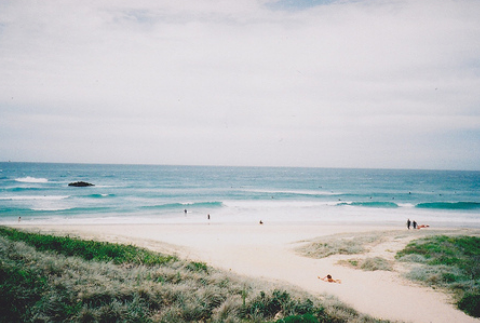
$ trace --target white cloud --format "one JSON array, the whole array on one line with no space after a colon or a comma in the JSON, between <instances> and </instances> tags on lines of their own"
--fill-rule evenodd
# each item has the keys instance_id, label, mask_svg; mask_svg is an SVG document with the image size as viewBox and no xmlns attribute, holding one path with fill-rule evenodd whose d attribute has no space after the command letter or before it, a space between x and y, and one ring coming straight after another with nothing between
<instances>
[{"instance_id":1,"label":"white cloud","mask_svg":"<svg viewBox=\"0 0 480 323\"><path fill-rule=\"evenodd\" d=\"M471 148L478 149L480 102L480 42L480 4L476 1L381 1L329 2L310 7L272 6L272 1L146 1L97 1L93 3L78 1L13 1L0 3L0 87L0 160L164 163L367 167L478 168L480 154L473 154ZM443 142L431 138L440 138L456 151L454 157L446 156ZM393 143L399 143L400 151L410 151L408 155L397 154Z\"/></svg>"}]
</instances>

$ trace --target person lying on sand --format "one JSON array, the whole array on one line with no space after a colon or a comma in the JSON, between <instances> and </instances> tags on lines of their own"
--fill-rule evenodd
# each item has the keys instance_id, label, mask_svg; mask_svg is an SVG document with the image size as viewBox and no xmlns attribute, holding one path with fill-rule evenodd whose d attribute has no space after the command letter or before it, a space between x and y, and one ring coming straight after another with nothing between
<instances>
[{"instance_id":1,"label":"person lying on sand","mask_svg":"<svg viewBox=\"0 0 480 323\"><path fill-rule=\"evenodd\" d=\"M429 225L425 225L421 224L423 225L419 225L418 224L417 229L425 228L429 228Z\"/></svg>"},{"instance_id":2,"label":"person lying on sand","mask_svg":"<svg viewBox=\"0 0 480 323\"><path fill-rule=\"evenodd\" d=\"M329 273L328 275L322 278L319 276L318 275L318 279L320 279L326 282L337 283L341 284L341 280L337 279L333 279L331 275Z\"/></svg>"}]
</instances>

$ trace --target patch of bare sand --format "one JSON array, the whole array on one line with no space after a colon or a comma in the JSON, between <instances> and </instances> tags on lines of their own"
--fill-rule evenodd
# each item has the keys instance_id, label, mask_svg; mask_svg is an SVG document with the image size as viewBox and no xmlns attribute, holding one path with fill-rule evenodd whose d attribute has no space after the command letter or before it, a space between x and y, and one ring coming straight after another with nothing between
<instances>
[{"instance_id":1,"label":"patch of bare sand","mask_svg":"<svg viewBox=\"0 0 480 323\"><path fill-rule=\"evenodd\" d=\"M42 226L37 229L48 232L60 232L78 235L82 237L133 244L195 260L203 261L215 267L236 272L243 275L276 281L281 284L293 284L316 295L331 294L362 313L366 313L378 318L418 323L433 322L438 323L449 322L479 323L480 319L475 319L456 309L447 295L441 292L406 281L397 271L362 271L339 265L337 260L347 258L338 255L320 259L307 258L296 253L294 249L309 239L335 234L370 232L375 231L384 237L382 242L372 246L362 257L381 257L392 260L396 251L402 248L408 241L433 231L408 231L395 228L356 226L342 226L315 224L213 224L189 225L158 224L146 225L80 225ZM328 273L342 280L342 284L325 283L317 278Z\"/></svg>"}]
</instances>

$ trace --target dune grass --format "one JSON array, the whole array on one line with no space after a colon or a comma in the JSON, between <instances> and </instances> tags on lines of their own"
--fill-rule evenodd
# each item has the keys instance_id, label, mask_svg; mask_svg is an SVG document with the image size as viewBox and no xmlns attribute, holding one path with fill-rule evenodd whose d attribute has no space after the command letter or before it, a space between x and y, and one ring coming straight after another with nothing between
<instances>
[{"instance_id":1,"label":"dune grass","mask_svg":"<svg viewBox=\"0 0 480 323\"><path fill-rule=\"evenodd\" d=\"M68 256L75 256L80 257L86 260L111 261L117 264L128 263L132 264L159 265L175 260L175 257L169 256L165 256L131 245L123 245L106 242L88 241L68 237L63 237L24 232L19 230L3 228L0 227L0 235L5 236L14 241L22 241L34 247L39 251L53 251Z\"/></svg>"},{"instance_id":2,"label":"dune grass","mask_svg":"<svg viewBox=\"0 0 480 323\"><path fill-rule=\"evenodd\" d=\"M380 233L366 233L361 235L357 234L339 235L323 237L310 242L302 247L297 248L297 252L307 257L320 259L321 258L325 258L331 255L341 254L342 255L348 255L361 254L367 252L369 247L376 245L382 242L384 238Z\"/></svg>"},{"instance_id":3,"label":"dune grass","mask_svg":"<svg viewBox=\"0 0 480 323\"><path fill-rule=\"evenodd\" d=\"M0 322L178 322L291 322L339 322L385 322L362 315L334 299L327 297L320 299L291 288L280 288L258 281L243 279L230 273L221 272L203 263L187 261L130 246L30 233L1 227L0 235Z\"/></svg>"},{"instance_id":4,"label":"dune grass","mask_svg":"<svg viewBox=\"0 0 480 323\"><path fill-rule=\"evenodd\" d=\"M342 260L338 261L338 264L347 266L356 269L360 269L366 271L375 271L379 270L386 271L393 271L393 267L392 262L380 257L368 257L364 259L354 259Z\"/></svg>"},{"instance_id":5,"label":"dune grass","mask_svg":"<svg viewBox=\"0 0 480 323\"><path fill-rule=\"evenodd\" d=\"M480 237L466 236L454 236L438 235L415 240L411 242L402 250L397 253L396 258L401 261L415 263L419 265L413 267L407 275L410 279L422 282L429 285L441 287L451 291L457 300L457 306L462 310L471 316L480 317Z\"/></svg>"}]
</instances>

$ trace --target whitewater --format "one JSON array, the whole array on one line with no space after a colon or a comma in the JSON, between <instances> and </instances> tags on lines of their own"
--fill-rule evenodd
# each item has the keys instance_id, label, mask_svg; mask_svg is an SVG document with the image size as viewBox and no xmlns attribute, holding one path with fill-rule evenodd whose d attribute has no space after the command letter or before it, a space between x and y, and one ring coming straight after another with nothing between
<instances>
[{"instance_id":1,"label":"whitewater","mask_svg":"<svg viewBox=\"0 0 480 323\"><path fill-rule=\"evenodd\" d=\"M18 221L63 223L195 223L208 221L208 214L214 222L300 222L371 223L391 225L403 225L407 219L415 220L420 224L457 227L480 227L480 172L470 171L359 169L255 167L135 165L56 164L42 163L0 163L0 225ZM68 182L85 181L96 185L91 187L69 187Z\"/></svg>"}]
</instances>

